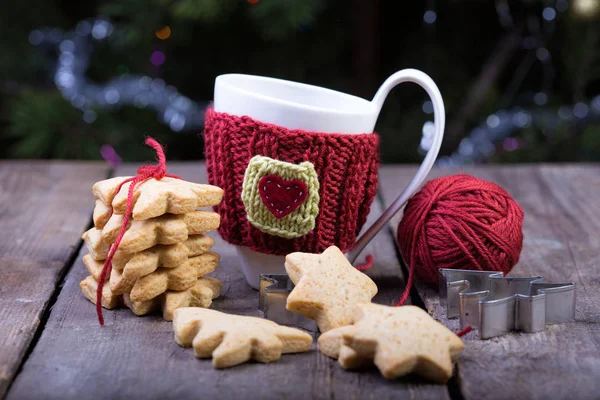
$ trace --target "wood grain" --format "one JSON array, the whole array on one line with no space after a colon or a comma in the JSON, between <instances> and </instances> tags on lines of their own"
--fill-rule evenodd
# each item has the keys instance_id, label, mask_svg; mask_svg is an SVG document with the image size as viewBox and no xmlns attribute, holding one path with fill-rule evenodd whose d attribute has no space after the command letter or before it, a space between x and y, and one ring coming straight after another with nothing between
<instances>
[{"instance_id":1,"label":"wood grain","mask_svg":"<svg viewBox=\"0 0 600 400\"><path fill-rule=\"evenodd\" d=\"M575 323L549 326L544 332L532 334L515 333L483 341L467 337L465 350L458 361L460 391L466 399L495 399L516 398L539 399L585 399L598 398L600 391L600 273L598 266L600 259L600 202L600 167L596 165L548 166L490 167L466 168L460 171L434 171L430 177L465 172L497 183L506 188L525 210L524 234L525 240L520 262L512 271L511 276L542 275L549 281L575 281L577 285L577 314ZM385 202L389 204L399 192L398 188L407 183L416 169L401 167L383 167L379 178L388 184L382 186L382 194ZM456 321L447 321L445 311L440 308L436 290L417 285L417 289L430 313L450 327L456 327ZM396 227L400 216L392 224Z\"/></svg>"},{"instance_id":2,"label":"wood grain","mask_svg":"<svg viewBox=\"0 0 600 400\"><path fill-rule=\"evenodd\" d=\"M38 162L25 161L0 161L0 261L0 398L2 398L17 371L35 333L43 314L70 259L78 246L82 232L90 222L90 214L93 204L88 200L92 184L107 175L107 169L103 163Z\"/></svg>"},{"instance_id":3,"label":"wood grain","mask_svg":"<svg viewBox=\"0 0 600 400\"><path fill-rule=\"evenodd\" d=\"M106 327L100 328L97 322L93 305L82 296L78 284L86 273L81 261L83 250L69 274L38 343L9 392L8 399L33 398L53 398L68 399L92 397L96 399L178 398L269 399L363 399L414 398L449 399L447 387L417 380L411 377L394 381L384 380L375 369L357 372L346 372L334 361L317 352L315 346L307 353L283 356L280 360L271 364L248 363L226 370L213 370L210 360L195 359L192 350L179 347L173 340L172 324L165 321L158 315L137 318L128 310L105 311ZM214 233L215 243L214 250L221 254L221 264L213 275L223 282L222 296L214 302L213 308L235 314L257 315L258 294L247 285L239 268L235 248L224 242ZM375 265L369 273L378 284L380 290L375 301L391 305L402 291L403 285L392 237L385 231L364 252L375 254ZM197 182L205 181L205 171L199 163L169 165L169 172ZM371 222L381 211L379 204L375 204L370 218ZM117 175L132 174L133 168L125 168L117 171ZM90 195L88 202L91 207L93 201Z\"/></svg>"}]
</instances>

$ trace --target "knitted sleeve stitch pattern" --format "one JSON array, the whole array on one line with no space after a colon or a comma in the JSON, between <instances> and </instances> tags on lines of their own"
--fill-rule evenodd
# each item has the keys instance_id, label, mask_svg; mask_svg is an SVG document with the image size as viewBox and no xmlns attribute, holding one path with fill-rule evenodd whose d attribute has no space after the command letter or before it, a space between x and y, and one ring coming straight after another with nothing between
<instances>
[{"instance_id":1,"label":"knitted sleeve stitch pattern","mask_svg":"<svg viewBox=\"0 0 600 400\"><path fill-rule=\"evenodd\" d=\"M306 162L294 164L258 155L252 158L246 170L242 187L242 200L244 204L248 221L261 231L272 235L290 239L302 236L314 229L319 210L319 183L317 174L312 163ZM282 218L277 218L265 205L259 193L259 181L264 177L269 175L276 175L285 181L298 180L304 183L308 190L307 197L297 209Z\"/></svg>"},{"instance_id":2,"label":"knitted sleeve stitch pattern","mask_svg":"<svg viewBox=\"0 0 600 400\"><path fill-rule=\"evenodd\" d=\"M217 112L210 108L206 112L204 137L205 141L206 167L209 183L224 189L225 193L223 201L213 209L221 215L219 233L224 240L233 245L247 247L252 250L267 254L284 255L297 251L320 253L334 244L345 252L353 246L357 236L365 222L377 190L377 176L379 160L379 137L375 132L360 134L328 133L290 129L256 120L250 117ZM246 207L242 199L242 193L245 174L251 159L257 155L296 165L308 162L312 164L318 178L319 188L318 212L314 228L302 236L293 238L272 235L257 228L248 218Z\"/></svg>"}]
</instances>

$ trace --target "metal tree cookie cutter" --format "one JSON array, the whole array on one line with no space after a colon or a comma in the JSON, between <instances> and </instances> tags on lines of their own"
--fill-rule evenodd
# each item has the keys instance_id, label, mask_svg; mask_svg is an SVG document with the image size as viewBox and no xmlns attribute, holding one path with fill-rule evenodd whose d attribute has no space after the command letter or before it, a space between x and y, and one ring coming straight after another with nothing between
<instances>
[{"instance_id":1,"label":"metal tree cookie cutter","mask_svg":"<svg viewBox=\"0 0 600 400\"><path fill-rule=\"evenodd\" d=\"M261 316L282 325L297 326L309 331L316 332L317 326L315 321L298 314L291 312L286 309L287 298L294 286L293 283L286 274L260 274L259 301L259 312Z\"/></svg>"},{"instance_id":2,"label":"metal tree cookie cutter","mask_svg":"<svg viewBox=\"0 0 600 400\"><path fill-rule=\"evenodd\" d=\"M439 269L440 297L442 304L446 306L448 318L460 318L461 329L469 325L478 329L481 340L502 335L514 330L518 330L530 333L544 330L546 325L574 321L576 296L574 282L551 283L543 282L542 276L526 277L504 277L503 272L495 272L447 269Z\"/></svg>"}]
</instances>

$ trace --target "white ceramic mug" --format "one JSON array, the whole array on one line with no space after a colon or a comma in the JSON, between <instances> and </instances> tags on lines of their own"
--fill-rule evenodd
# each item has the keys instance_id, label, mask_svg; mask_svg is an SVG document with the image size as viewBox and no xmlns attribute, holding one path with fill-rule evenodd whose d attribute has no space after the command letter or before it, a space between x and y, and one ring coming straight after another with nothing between
<instances>
[{"instance_id":1,"label":"white ceramic mug","mask_svg":"<svg viewBox=\"0 0 600 400\"><path fill-rule=\"evenodd\" d=\"M445 123L445 112L442 97L436 85L431 78L424 73L414 69L406 69L397 72L389 77L378 90L372 101L325 88L273 78L238 74L229 74L218 76L215 83L214 104L215 111L238 116L248 116L256 120L281 126L290 129L299 129L318 132L356 134L373 132L377 119L388 93L397 85L404 82L413 82L424 88L430 97L433 105L435 131L432 145L416 174L401 194L374 224L358 240L347 256L352 263L366 245L402 207L421 185L435 162L441 145ZM237 249L241 262L242 270L249 284L257 290L259 286L260 274L284 274L284 256L269 255L254 251L239 245Z\"/></svg>"}]
</instances>

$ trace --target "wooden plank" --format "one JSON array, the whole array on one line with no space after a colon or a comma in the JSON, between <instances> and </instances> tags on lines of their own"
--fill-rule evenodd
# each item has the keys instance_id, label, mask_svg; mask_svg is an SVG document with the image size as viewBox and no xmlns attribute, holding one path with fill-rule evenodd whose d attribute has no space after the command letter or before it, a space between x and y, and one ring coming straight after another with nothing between
<instances>
[{"instance_id":1,"label":"wooden plank","mask_svg":"<svg viewBox=\"0 0 600 400\"><path fill-rule=\"evenodd\" d=\"M379 177L381 183L379 193L384 206L391 204L413 177L417 171L417 167L413 166L383 166L379 172ZM420 298L428 312L437 320L442 321L449 328L454 331L459 331L459 326L458 321L454 320L449 320L445 318L445 310L440 305L437 288L432 288L416 279L413 284ZM390 223L390 229L396 242L397 227L402 217L402 212L398 212L392 219ZM429 178L431 179L438 176L444 172L439 170L435 170L430 173Z\"/></svg>"},{"instance_id":2,"label":"wooden plank","mask_svg":"<svg viewBox=\"0 0 600 400\"><path fill-rule=\"evenodd\" d=\"M515 333L490 340L467 339L465 349L458 361L460 391L466 399L527 398L535 399L556 398L597 398L600 388L600 276L597 265L600 260L600 205L597 200L600 196L600 165L581 165L577 166L537 166L464 168L460 171L434 170L430 177L464 172L495 182L506 188L525 210L524 235L524 247L520 262L510 274L514 276L542 275L549 281L575 281L577 285L577 306L576 323L549 326L544 332L532 334ZM407 182L416 169L395 166L382 168L381 179L389 184L381 186L384 202L389 203L398 192L396 188ZM419 285L417 289L431 314L449 326L456 327L456 321L447 321L444 310L440 309L436 290Z\"/></svg>"},{"instance_id":3,"label":"wooden plank","mask_svg":"<svg viewBox=\"0 0 600 400\"><path fill-rule=\"evenodd\" d=\"M2 398L18 369L34 335L50 299L56 289L68 262L78 247L83 230L89 224L92 205L89 201L89 192L93 183L107 175L107 169L103 163L40 162L25 161L2 161L0 165L0 261L0 341L0 398Z\"/></svg>"},{"instance_id":4,"label":"wooden plank","mask_svg":"<svg viewBox=\"0 0 600 400\"><path fill-rule=\"evenodd\" d=\"M65 399L92 396L96 399L121 398L212 398L235 399L260 398L268 399L341 398L345 399L374 398L380 399L405 397L449 399L447 387L405 379L396 381L386 381L374 370L359 372L343 371L336 362L323 356L314 347L310 352L296 355L285 355L277 362L270 364L249 363L225 370L213 370L210 360L196 360L191 349L180 348L173 340L172 324L157 316L136 317L127 310L105 311L105 328L98 327L93 305L81 296L78 283L86 274L79 255L74 267L70 272L39 342L8 395L8 399L58 397ZM258 294L247 285L239 268L235 248L225 243L216 235L212 235L216 240L214 249L221 254L221 263L214 275L223 282L222 296L214 302L213 308L235 314L257 315ZM376 300L389 305L397 298L402 288L393 241L385 232L366 250L376 255L375 266L370 272L381 288ZM169 165L169 171L186 179L201 182L205 181L205 171L199 163ZM381 211L376 203L371 220ZM132 171L119 170L118 175L126 174Z\"/></svg>"}]
</instances>

